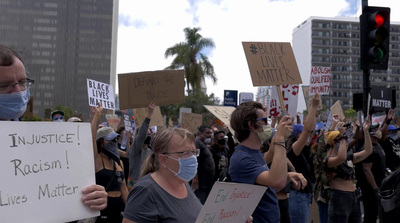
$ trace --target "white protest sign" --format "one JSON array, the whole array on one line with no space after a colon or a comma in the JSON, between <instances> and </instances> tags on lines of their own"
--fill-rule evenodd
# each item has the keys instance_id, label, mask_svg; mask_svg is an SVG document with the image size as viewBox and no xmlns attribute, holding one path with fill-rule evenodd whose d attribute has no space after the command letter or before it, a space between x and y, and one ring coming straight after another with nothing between
<instances>
[{"instance_id":1,"label":"white protest sign","mask_svg":"<svg viewBox=\"0 0 400 223\"><path fill-rule=\"evenodd\" d=\"M196 221L196 223L210 222L229 223L244 223L251 215L261 199L267 188L268 187L247 184L233 183L220 182L216 181Z\"/></svg>"},{"instance_id":2,"label":"white protest sign","mask_svg":"<svg viewBox=\"0 0 400 223\"><path fill-rule=\"evenodd\" d=\"M133 132L133 128L130 116L126 114L123 114L124 119L124 123L125 129L126 131Z\"/></svg>"},{"instance_id":3,"label":"white protest sign","mask_svg":"<svg viewBox=\"0 0 400 223\"><path fill-rule=\"evenodd\" d=\"M282 85L281 88L284 103L286 110L291 117L296 117L297 111L298 96L299 90L299 85ZM270 106L268 112L268 116L272 116L275 117L280 115L282 110L277 92L277 90L276 86L272 86L272 92L270 102Z\"/></svg>"},{"instance_id":4,"label":"white protest sign","mask_svg":"<svg viewBox=\"0 0 400 223\"><path fill-rule=\"evenodd\" d=\"M115 100L113 86L108 84L89 79L87 79L87 86L88 92L89 106L97 106L99 102L100 103L104 109L115 110Z\"/></svg>"},{"instance_id":5,"label":"white protest sign","mask_svg":"<svg viewBox=\"0 0 400 223\"><path fill-rule=\"evenodd\" d=\"M376 125L380 124L379 125L383 123L385 121L386 115L377 116L373 115L372 115L371 119L371 123L372 125Z\"/></svg>"},{"instance_id":6,"label":"white protest sign","mask_svg":"<svg viewBox=\"0 0 400 223\"><path fill-rule=\"evenodd\" d=\"M49 122L15 122L1 121L0 126L0 139L2 143L0 161L0 174L2 178L0 182L0 214L1 222L24 222L39 223L66 222L100 215L98 211L93 211L81 202L82 189L95 183L94 160L92 138L90 123L68 122L61 123Z\"/></svg>"},{"instance_id":7,"label":"white protest sign","mask_svg":"<svg viewBox=\"0 0 400 223\"><path fill-rule=\"evenodd\" d=\"M319 67L313 67L311 68L310 79L309 94L310 96L315 95L317 92L321 95L329 95L330 91L331 70L331 68L329 67L323 67L317 66Z\"/></svg>"}]
</instances>

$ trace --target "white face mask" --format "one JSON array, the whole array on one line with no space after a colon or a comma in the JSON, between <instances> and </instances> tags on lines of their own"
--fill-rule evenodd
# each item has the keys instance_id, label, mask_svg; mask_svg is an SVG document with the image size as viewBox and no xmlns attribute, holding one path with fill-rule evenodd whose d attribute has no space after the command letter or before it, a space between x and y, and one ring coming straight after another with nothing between
<instances>
[{"instance_id":1,"label":"white face mask","mask_svg":"<svg viewBox=\"0 0 400 223\"><path fill-rule=\"evenodd\" d=\"M268 139L271 135L272 131L271 127L268 125L261 125L261 126L263 130L262 132L257 132L257 134L261 142L263 142Z\"/></svg>"},{"instance_id":2,"label":"white face mask","mask_svg":"<svg viewBox=\"0 0 400 223\"><path fill-rule=\"evenodd\" d=\"M204 141L205 144L210 144L211 142L211 138L205 138Z\"/></svg>"}]
</instances>

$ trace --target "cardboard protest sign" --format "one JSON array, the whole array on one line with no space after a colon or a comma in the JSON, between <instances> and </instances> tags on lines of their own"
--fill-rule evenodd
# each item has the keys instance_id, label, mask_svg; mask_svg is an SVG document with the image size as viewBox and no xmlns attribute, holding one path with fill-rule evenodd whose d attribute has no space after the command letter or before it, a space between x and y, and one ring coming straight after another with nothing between
<instances>
[{"instance_id":1,"label":"cardboard protest sign","mask_svg":"<svg viewBox=\"0 0 400 223\"><path fill-rule=\"evenodd\" d=\"M209 111L217 118L228 127L232 134L234 134L234 130L231 128L230 123L230 118L232 113L235 109L235 107L227 106L220 106L202 105Z\"/></svg>"},{"instance_id":2,"label":"cardboard protest sign","mask_svg":"<svg viewBox=\"0 0 400 223\"><path fill-rule=\"evenodd\" d=\"M115 132L117 130L121 120L119 116L118 118L118 115L112 114L105 114L106 120L107 120L107 124L108 126L113 128Z\"/></svg>"},{"instance_id":3,"label":"cardboard protest sign","mask_svg":"<svg viewBox=\"0 0 400 223\"><path fill-rule=\"evenodd\" d=\"M318 67L311 67L310 80L309 95L312 96L318 93L321 95L329 95L330 91L331 70L331 68L329 67L323 67L318 66Z\"/></svg>"},{"instance_id":4,"label":"cardboard protest sign","mask_svg":"<svg viewBox=\"0 0 400 223\"><path fill-rule=\"evenodd\" d=\"M150 126L164 126L165 124L162 118L161 112L159 106L156 106L152 115L150 122ZM142 123L145 119L147 115L147 109L149 108L137 108L135 109L134 110L134 117L136 125L137 126L141 125Z\"/></svg>"},{"instance_id":5,"label":"cardboard protest sign","mask_svg":"<svg viewBox=\"0 0 400 223\"><path fill-rule=\"evenodd\" d=\"M184 70L163 70L159 71L154 71L134 73L118 74L119 88L119 93L120 109L140 108L145 107L152 101L159 105L159 106L184 102Z\"/></svg>"},{"instance_id":6,"label":"cardboard protest sign","mask_svg":"<svg viewBox=\"0 0 400 223\"><path fill-rule=\"evenodd\" d=\"M101 105L104 109L115 110L115 100L113 86L108 84L93 80L89 79L87 79L87 86L88 92L89 106L96 106L100 103Z\"/></svg>"},{"instance_id":7,"label":"cardboard protest sign","mask_svg":"<svg viewBox=\"0 0 400 223\"><path fill-rule=\"evenodd\" d=\"M198 132L198 128L202 125L202 116L201 114L189 113L182 113L181 115L182 120L182 124L181 122L183 128L187 129L194 134L195 134Z\"/></svg>"},{"instance_id":8,"label":"cardboard protest sign","mask_svg":"<svg viewBox=\"0 0 400 223\"><path fill-rule=\"evenodd\" d=\"M1 222L33 222L37 223L48 222L69 222L75 220L98 216L99 211L93 211L81 202L82 189L95 183L94 160L92 138L90 123L74 122L15 122L1 121L0 126L0 139L2 143L0 160L2 181L0 181L0 214Z\"/></svg>"},{"instance_id":9,"label":"cardboard protest sign","mask_svg":"<svg viewBox=\"0 0 400 223\"><path fill-rule=\"evenodd\" d=\"M244 42L242 43L248 64L253 84L253 86L270 86L277 85L300 84L302 83L301 77L297 65L292 48L289 42Z\"/></svg>"},{"instance_id":10,"label":"cardboard protest sign","mask_svg":"<svg viewBox=\"0 0 400 223\"><path fill-rule=\"evenodd\" d=\"M179 123L182 123L182 113L192 113L192 108L187 108L181 107L179 110ZM172 126L171 124L170 126Z\"/></svg>"},{"instance_id":11,"label":"cardboard protest sign","mask_svg":"<svg viewBox=\"0 0 400 223\"><path fill-rule=\"evenodd\" d=\"M199 215L195 222L197 223L208 222L231 223L243 223L250 217L261 199L267 188L268 187L247 184L233 183L220 182L216 181Z\"/></svg>"},{"instance_id":12,"label":"cardboard protest sign","mask_svg":"<svg viewBox=\"0 0 400 223\"><path fill-rule=\"evenodd\" d=\"M308 110L309 110L310 106L312 102L313 96L310 96L309 93L309 86L307 86L303 85L302 88L304 98L307 109ZM320 102L320 103L317 109L318 110L322 109L323 108L322 101L321 99Z\"/></svg>"},{"instance_id":13,"label":"cardboard protest sign","mask_svg":"<svg viewBox=\"0 0 400 223\"><path fill-rule=\"evenodd\" d=\"M281 85L281 90L285 107L285 109L291 117L296 117L297 113L297 106L298 100L299 86L297 85ZM282 110L280 102L278 95L276 86L272 86L272 92L270 100L270 104L268 112L268 116L272 116L275 117L280 115L282 111Z\"/></svg>"},{"instance_id":14,"label":"cardboard protest sign","mask_svg":"<svg viewBox=\"0 0 400 223\"><path fill-rule=\"evenodd\" d=\"M333 115L337 114L338 115L340 120L344 120L345 118L345 116L342 109L341 105L340 100L337 100L334 104L330 109L330 110L332 114Z\"/></svg>"}]
</instances>

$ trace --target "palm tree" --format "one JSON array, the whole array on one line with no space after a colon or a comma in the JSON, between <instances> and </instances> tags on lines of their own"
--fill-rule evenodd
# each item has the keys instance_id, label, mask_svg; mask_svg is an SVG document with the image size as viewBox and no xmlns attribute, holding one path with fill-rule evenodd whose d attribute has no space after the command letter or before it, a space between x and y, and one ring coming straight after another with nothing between
<instances>
[{"instance_id":1,"label":"palm tree","mask_svg":"<svg viewBox=\"0 0 400 223\"><path fill-rule=\"evenodd\" d=\"M170 66L164 69L179 69L184 68L185 72L185 76L188 93L191 86L193 93L200 92L201 88L201 81L206 77L210 77L213 81L213 83L216 83L217 79L214 72L214 68L209 61L207 56L202 53L202 51L208 48L215 48L215 45L212 39L204 38L197 32L201 30L201 28L190 28L188 27L184 29L185 37L186 41L178 43L173 46L168 48L165 52L165 58L168 58L170 56L175 56Z\"/></svg>"}]
</instances>

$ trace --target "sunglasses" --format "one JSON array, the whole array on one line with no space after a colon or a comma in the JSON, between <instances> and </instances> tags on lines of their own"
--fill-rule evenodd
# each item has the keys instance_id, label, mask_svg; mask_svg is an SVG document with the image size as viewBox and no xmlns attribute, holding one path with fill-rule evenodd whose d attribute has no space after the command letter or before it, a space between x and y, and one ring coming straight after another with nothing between
<instances>
[{"instance_id":1,"label":"sunglasses","mask_svg":"<svg viewBox=\"0 0 400 223\"><path fill-rule=\"evenodd\" d=\"M59 119L62 120L64 119L64 116L58 116L60 117L55 117L52 119L57 120Z\"/></svg>"},{"instance_id":2,"label":"sunglasses","mask_svg":"<svg viewBox=\"0 0 400 223\"><path fill-rule=\"evenodd\" d=\"M264 121L265 125L268 125L268 118L266 117L262 118L257 118L256 121Z\"/></svg>"}]
</instances>

